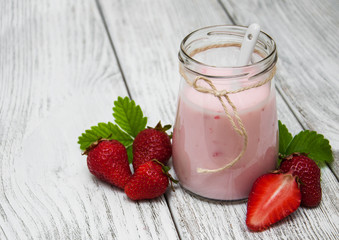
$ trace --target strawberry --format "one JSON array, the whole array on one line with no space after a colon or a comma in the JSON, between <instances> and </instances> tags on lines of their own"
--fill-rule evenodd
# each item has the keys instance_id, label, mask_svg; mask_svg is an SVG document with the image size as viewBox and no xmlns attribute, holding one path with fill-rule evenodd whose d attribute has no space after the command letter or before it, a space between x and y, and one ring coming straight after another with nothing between
<instances>
[{"instance_id":1,"label":"strawberry","mask_svg":"<svg viewBox=\"0 0 339 240\"><path fill-rule=\"evenodd\" d=\"M162 163L166 165L172 154L172 147L170 138L165 131L169 129L172 126L168 125L162 127L160 121L155 128L149 128L141 131L135 138L133 144L133 166L135 171L140 165L153 159L156 159Z\"/></svg>"},{"instance_id":2,"label":"strawberry","mask_svg":"<svg viewBox=\"0 0 339 240\"><path fill-rule=\"evenodd\" d=\"M100 179L116 186L123 189L131 176L131 171L129 167L127 152L125 147L119 142L115 140L101 140L96 143L92 144L85 152L84 154L87 154L87 164L90 172L95 176Z\"/></svg>"},{"instance_id":3,"label":"strawberry","mask_svg":"<svg viewBox=\"0 0 339 240\"><path fill-rule=\"evenodd\" d=\"M320 170L316 163L311 159L305 155L296 153L285 158L281 163L280 168L282 172L292 172L293 175L298 177L301 183L300 188L302 196L301 205L308 207L313 207L318 206L321 200L322 194L321 186L320 181Z\"/></svg>"},{"instance_id":4,"label":"strawberry","mask_svg":"<svg viewBox=\"0 0 339 240\"><path fill-rule=\"evenodd\" d=\"M135 200L152 199L160 196L165 193L166 190L169 183L169 177L172 185L172 181L176 183L177 181L173 179L169 173L169 167L165 166L160 162L156 160L151 160L140 165L136 170L125 187L125 192L130 199Z\"/></svg>"},{"instance_id":5,"label":"strawberry","mask_svg":"<svg viewBox=\"0 0 339 240\"><path fill-rule=\"evenodd\" d=\"M301 200L301 193L295 176L289 173L284 174L282 173L268 173L258 178L254 183L248 199L246 223L248 228L253 231L260 231L264 230L273 224L284 218L295 211L299 207Z\"/></svg>"}]
</instances>

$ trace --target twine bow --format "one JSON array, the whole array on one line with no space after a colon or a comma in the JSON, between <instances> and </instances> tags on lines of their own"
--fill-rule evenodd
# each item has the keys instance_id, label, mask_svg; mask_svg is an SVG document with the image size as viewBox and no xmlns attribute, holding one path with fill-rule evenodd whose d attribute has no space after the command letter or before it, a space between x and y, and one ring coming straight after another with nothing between
<instances>
[{"instance_id":1,"label":"twine bow","mask_svg":"<svg viewBox=\"0 0 339 240\"><path fill-rule=\"evenodd\" d=\"M215 86L211 80L203 76L196 76L193 82L190 81L184 72L180 69L181 74L187 83L197 91L202 93L211 94L218 98L223 108L225 113L233 128L243 139L243 144L242 149L238 156L230 162L219 168L213 169L197 168L197 173L215 173L231 167L240 160L245 153L247 148L248 140L248 136L246 130L240 117L237 108L231 100L229 96L230 94L234 94L262 86L271 81L275 73L275 66L269 76L269 77L252 85L247 86L236 90L231 90L229 91L224 89L219 91ZM210 88L203 87L197 84L201 79L208 84ZM228 104L232 109L235 120L230 114L226 104Z\"/></svg>"}]
</instances>

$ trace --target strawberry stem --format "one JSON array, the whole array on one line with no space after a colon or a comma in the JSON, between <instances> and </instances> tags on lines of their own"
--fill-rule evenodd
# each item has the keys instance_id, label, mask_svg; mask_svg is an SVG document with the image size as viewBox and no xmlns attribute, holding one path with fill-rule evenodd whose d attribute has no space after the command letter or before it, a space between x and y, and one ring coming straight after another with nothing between
<instances>
[{"instance_id":1,"label":"strawberry stem","mask_svg":"<svg viewBox=\"0 0 339 240\"><path fill-rule=\"evenodd\" d=\"M165 132L171 128L172 126L169 124L168 124L164 126L163 127L160 120L154 128L148 126L147 128L150 129L154 129L158 131Z\"/></svg>"},{"instance_id":2,"label":"strawberry stem","mask_svg":"<svg viewBox=\"0 0 339 240\"><path fill-rule=\"evenodd\" d=\"M109 140L101 137L96 141L94 142L81 154L83 155L87 155L90 151L91 150L96 147L99 143L105 140Z\"/></svg>"},{"instance_id":3,"label":"strawberry stem","mask_svg":"<svg viewBox=\"0 0 339 240\"><path fill-rule=\"evenodd\" d=\"M159 164L160 165L161 165L163 173L170 179L171 188L174 193L175 191L175 190L173 186L173 183L178 184L179 181L173 178L169 172L169 171L171 168L165 165L161 162L156 159L154 159L150 160L153 161Z\"/></svg>"}]
</instances>

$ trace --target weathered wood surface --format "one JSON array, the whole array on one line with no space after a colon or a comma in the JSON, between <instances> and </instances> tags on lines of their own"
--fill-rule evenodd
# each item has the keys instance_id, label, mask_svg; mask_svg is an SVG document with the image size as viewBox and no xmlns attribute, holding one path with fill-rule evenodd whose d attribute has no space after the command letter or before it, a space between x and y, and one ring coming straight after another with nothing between
<instances>
[{"instance_id":1,"label":"weathered wood surface","mask_svg":"<svg viewBox=\"0 0 339 240\"><path fill-rule=\"evenodd\" d=\"M255 1L246 6L244 1L197 1L139 0L121 1L116 0L40 1L1 0L0 5L0 202L0 239L248 239L338 239L339 205L338 199L339 183L329 168L322 168L323 199L320 206L314 209L301 208L280 223L263 233L250 233L245 226L246 203L204 202L179 188L155 200L135 203L129 200L122 191L97 180L89 174L85 161L76 142L82 131L94 124L111 120L111 108L115 97L129 95L143 108L151 126L160 119L167 123L173 123L179 82L177 53L181 39L191 31L208 25L236 23L246 25L256 19L278 42L280 60L277 77L279 93L278 98L279 118L295 133L304 128L311 128L323 133L329 138L335 151L338 152L338 100L334 94L339 87L334 77L338 67L338 47L334 41L338 36L338 3L328 0L309 4L305 2ZM323 31L319 40L307 20L311 13L316 26ZM298 41L297 47L293 45L289 37L291 33ZM281 23L285 23L281 29L274 16L280 16ZM315 76L321 77L321 89L315 80ZM320 62L310 57L317 52ZM300 94L296 95L297 87L303 87ZM326 41L329 45L320 46L321 41ZM305 43L301 42L305 36L310 39ZM291 17L297 11L297 20ZM314 90L313 98L307 94Z\"/></svg>"},{"instance_id":2,"label":"weathered wood surface","mask_svg":"<svg viewBox=\"0 0 339 240\"><path fill-rule=\"evenodd\" d=\"M73 1L2 1L0 9L1 22L0 47L0 89L1 93L0 110L1 114L0 141L0 167L1 171L0 200L0 239L178 239L177 233L164 197L151 201L136 203L129 201L124 192L97 180L89 174L86 164L86 158L82 156L76 138L86 129L100 121L108 121L112 119L111 113L114 99L121 95L127 95L127 91L116 61L99 12L94 1L85 0Z\"/></svg>"}]
</instances>

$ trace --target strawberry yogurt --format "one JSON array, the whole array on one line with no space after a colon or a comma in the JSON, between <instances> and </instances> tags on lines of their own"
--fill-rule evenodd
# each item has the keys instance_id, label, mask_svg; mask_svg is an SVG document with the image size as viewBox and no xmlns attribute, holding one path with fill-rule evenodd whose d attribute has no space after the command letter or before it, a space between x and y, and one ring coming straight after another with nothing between
<instances>
[{"instance_id":1,"label":"strawberry yogurt","mask_svg":"<svg viewBox=\"0 0 339 240\"><path fill-rule=\"evenodd\" d=\"M187 79L182 79L178 101L177 112L173 133L173 166L182 187L197 195L210 199L225 200L238 200L247 198L253 183L259 176L275 168L278 151L278 127L275 90L273 80L259 87L228 95L235 106L247 132L248 140L247 148L242 158L231 167L215 173L198 173L197 168L216 169L225 165L235 159L242 150L244 138L239 135L234 129L226 115L224 110L218 98L212 94L199 92L186 82L187 80L192 82L196 76L205 76L211 79L217 89L231 90L244 87L267 78L275 64L276 58L267 63L265 57L256 56L252 59L260 63L240 69L212 67L203 61L208 58L218 62L218 58L212 57L206 52L194 56L198 61L192 58L187 49L195 49L191 46L185 48L192 35L183 40L179 56L182 75ZM207 40L199 35L196 40L192 38L192 43L197 44L199 39ZM206 88L211 88L204 82L199 80L199 85ZM235 118L231 108L227 103L227 108L233 118ZM241 77L234 71L240 71L247 73ZM232 76L226 80L223 75ZM203 34L211 30L203 29ZM219 38L221 30L217 29ZM209 37L214 34L205 34ZM233 80L232 75L237 76ZM217 39L218 44L221 39ZM263 62L267 65L262 66ZM219 28L224 26L214 27Z\"/></svg>"},{"instance_id":2,"label":"strawberry yogurt","mask_svg":"<svg viewBox=\"0 0 339 240\"><path fill-rule=\"evenodd\" d=\"M240 153L243 143L243 138L236 133L227 118L220 103L212 96L202 101L199 97L200 93L191 88L186 88L187 92L180 97L173 137L173 160L174 168L182 186L188 190L206 198L225 200L231 200L247 198L253 183L257 177L275 168L278 148L278 140L276 106L275 95L269 95L265 88L252 90L244 96L234 99L233 103L238 107L238 111L248 135L248 146L245 154L234 166L217 173L198 173L196 168L204 168L213 169L218 168L233 160Z\"/></svg>"}]
</instances>

